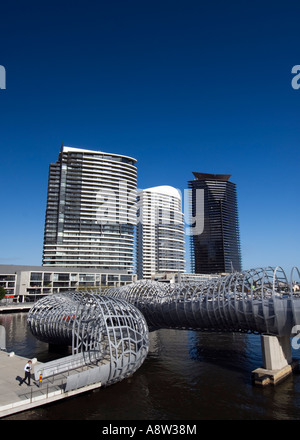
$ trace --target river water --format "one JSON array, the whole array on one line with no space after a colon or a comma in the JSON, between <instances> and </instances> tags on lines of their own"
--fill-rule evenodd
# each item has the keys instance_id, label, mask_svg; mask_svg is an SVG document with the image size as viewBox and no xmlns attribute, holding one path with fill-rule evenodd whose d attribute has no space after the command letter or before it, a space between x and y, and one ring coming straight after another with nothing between
<instances>
[{"instance_id":1,"label":"river water","mask_svg":"<svg viewBox=\"0 0 300 440\"><path fill-rule=\"evenodd\" d=\"M137 372L130 378L106 388L101 389L63 401L11 416L6 418L12 420L143 420L153 421L176 420L291 420L300 419L300 374L296 373L292 375L279 385L262 388L253 386L251 382L251 371L262 365L260 336L234 333L206 333L191 331L169 330L160 330L150 334L150 349L147 359ZM45 362L64 355L49 349L48 345L35 339L27 327L27 313L0 314L0 324L6 327L7 350L28 358L36 357L38 361ZM300 360L300 350L293 350L293 357Z\"/></svg>"}]
</instances>

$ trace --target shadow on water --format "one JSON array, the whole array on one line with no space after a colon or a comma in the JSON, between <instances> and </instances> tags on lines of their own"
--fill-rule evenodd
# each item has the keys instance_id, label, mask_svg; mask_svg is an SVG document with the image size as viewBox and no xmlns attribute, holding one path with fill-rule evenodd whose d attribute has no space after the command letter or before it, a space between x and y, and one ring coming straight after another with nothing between
<instances>
[{"instance_id":1,"label":"shadow on water","mask_svg":"<svg viewBox=\"0 0 300 440\"><path fill-rule=\"evenodd\" d=\"M257 367L261 366L262 360L260 349L260 340L258 335L252 335L240 333L221 333L217 332L213 333L209 332L205 333L199 332L190 332L189 337L190 350L189 351L190 358L195 361L206 363L219 368L226 369L240 373L251 371ZM249 383L249 377L247 377L246 382Z\"/></svg>"}]
</instances>

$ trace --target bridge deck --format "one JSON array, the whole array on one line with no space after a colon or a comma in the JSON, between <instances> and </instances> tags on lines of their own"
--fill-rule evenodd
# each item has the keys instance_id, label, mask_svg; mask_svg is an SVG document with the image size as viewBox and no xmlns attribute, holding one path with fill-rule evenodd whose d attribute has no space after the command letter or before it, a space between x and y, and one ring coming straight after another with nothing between
<instances>
[{"instance_id":1,"label":"bridge deck","mask_svg":"<svg viewBox=\"0 0 300 440\"><path fill-rule=\"evenodd\" d=\"M31 409L40 406L62 399L66 398L101 387L101 383L97 383L90 385L71 391L65 392L64 389L68 375L64 374L57 375L54 380L48 379L44 380L41 387L33 378L31 381L31 387L24 383L20 386L20 381L24 376L24 366L28 359L20 356L15 355L11 356L6 351L0 351L0 418L16 413ZM38 362L34 365L42 365L42 363Z\"/></svg>"}]
</instances>

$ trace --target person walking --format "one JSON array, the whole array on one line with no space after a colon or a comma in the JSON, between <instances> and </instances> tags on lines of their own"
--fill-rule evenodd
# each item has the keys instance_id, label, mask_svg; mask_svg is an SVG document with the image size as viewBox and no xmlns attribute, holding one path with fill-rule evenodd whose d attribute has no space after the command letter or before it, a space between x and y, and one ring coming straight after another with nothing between
<instances>
[{"instance_id":1,"label":"person walking","mask_svg":"<svg viewBox=\"0 0 300 440\"><path fill-rule=\"evenodd\" d=\"M26 383L26 379L28 379L28 384L26 385L30 386L31 371L31 367L32 361L30 360L29 359L24 368L25 373L25 377L24 378L21 382L20 385L24 382Z\"/></svg>"}]
</instances>

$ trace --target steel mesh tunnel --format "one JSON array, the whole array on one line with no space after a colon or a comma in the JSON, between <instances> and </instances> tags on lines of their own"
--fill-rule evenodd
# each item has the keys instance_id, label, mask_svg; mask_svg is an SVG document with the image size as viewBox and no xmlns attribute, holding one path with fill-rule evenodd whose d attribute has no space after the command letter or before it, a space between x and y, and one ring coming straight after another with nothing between
<instances>
[{"instance_id":1,"label":"steel mesh tunnel","mask_svg":"<svg viewBox=\"0 0 300 440\"><path fill-rule=\"evenodd\" d=\"M249 332L280 336L291 336L294 326L300 325L300 270L294 267L289 280L281 267L256 269L235 273L200 283L165 284L152 281L142 281L106 291L106 295L77 292L70 292L48 296L38 301L31 309L28 315L28 323L32 334L41 340L50 343L72 345L73 356L81 355L87 365L94 365L101 369L100 374L102 383L108 385L123 379L132 374L140 367L147 355L149 346L148 331L164 328L212 331Z\"/></svg>"},{"instance_id":2,"label":"steel mesh tunnel","mask_svg":"<svg viewBox=\"0 0 300 440\"><path fill-rule=\"evenodd\" d=\"M133 304L142 311L151 330L162 328L192 329L206 331L231 331L264 333L282 336L291 334L292 327L300 323L300 291L294 290L295 286L300 286L300 275L298 267L293 268L290 281L281 267L273 268L269 267L249 270L238 273L233 273L226 276L200 283L191 283L167 284L151 281L142 281L126 286L110 289L108 295L122 298Z\"/></svg>"},{"instance_id":3,"label":"steel mesh tunnel","mask_svg":"<svg viewBox=\"0 0 300 440\"><path fill-rule=\"evenodd\" d=\"M49 296L40 300L31 308L27 319L30 330L37 339L48 343L57 344L72 345L73 356L79 355L83 356L86 365L101 366L101 378L102 384L109 385L131 375L140 367L147 355L149 345L147 324L141 312L132 305L121 299L80 292L68 292Z\"/></svg>"}]
</instances>

